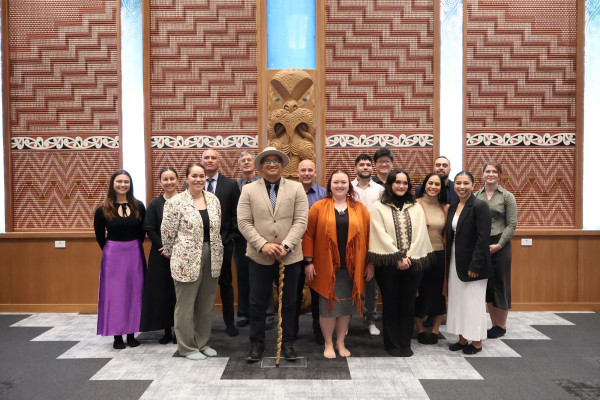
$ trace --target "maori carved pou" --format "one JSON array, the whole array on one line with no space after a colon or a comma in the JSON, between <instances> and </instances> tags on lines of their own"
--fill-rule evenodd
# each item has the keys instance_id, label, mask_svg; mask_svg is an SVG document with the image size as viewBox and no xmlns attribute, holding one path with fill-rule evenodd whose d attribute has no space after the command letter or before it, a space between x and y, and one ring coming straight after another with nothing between
<instances>
[{"instance_id":1,"label":"maori carved pou","mask_svg":"<svg viewBox=\"0 0 600 400\"><path fill-rule=\"evenodd\" d=\"M314 107L314 100L312 96L314 87L313 81L307 72L296 68L289 68L277 72L272 78L269 89L269 112L267 124L267 132L268 146L273 146L287 154L290 158L290 162L283 172L283 177L298 180L297 168L300 161L307 159L316 161L316 152L315 137L316 133Z\"/></svg>"}]
</instances>

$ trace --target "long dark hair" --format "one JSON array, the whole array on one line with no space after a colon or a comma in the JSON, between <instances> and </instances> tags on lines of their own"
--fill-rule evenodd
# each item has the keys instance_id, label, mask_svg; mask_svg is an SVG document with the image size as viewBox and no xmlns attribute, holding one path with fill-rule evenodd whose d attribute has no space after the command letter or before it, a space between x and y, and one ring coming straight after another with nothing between
<instances>
[{"instance_id":1,"label":"long dark hair","mask_svg":"<svg viewBox=\"0 0 600 400\"><path fill-rule=\"evenodd\" d=\"M409 175L407 171L401 168L392 169L388 175L384 185L384 190L381 195L381 203L389 205L393 203L398 197L394 193L392 189L392 185L396 180L397 174L402 173L406 175L408 183L408 188L406 192L400 199L405 203L415 204L415 200L412 191L412 183Z\"/></svg>"},{"instance_id":2,"label":"long dark hair","mask_svg":"<svg viewBox=\"0 0 600 400\"><path fill-rule=\"evenodd\" d=\"M103 209L103 214L106 220L112 220L116 215L117 211L115 206L116 198L116 193L114 189L114 181L118 175L126 175L130 180L130 188L126 195L128 205L135 214L136 219L141 219L141 213L139 201L133 196L133 181L130 173L123 169L119 169L113 173L110 179L108 190L102 205Z\"/></svg>"},{"instance_id":3,"label":"long dark hair","mask_svg":"<svg viewBox=\"0 0 600 400\"><path fill-rule=\"evenodd\" d=\"M423 197L425 193L427 183L431 177L436 176L440 179L440 192L437 197L440 204L444 204L447 203L447 192L442 178L434 172L432 172L427 175L423 181L422 185L421 185L418 193L416 193L416 199Z\"/></svg>"},{"instance_id":4,"label":"long dark hair","mask_svg":"<svg viewBox=\"0 0 600 400\"><path fill-rule=\"evenodd\" d=\"M349 174L345 170L341 169L335 169L331 174L327 183L327 188L326 186L327 194L327 198L332 198L332 192L331 188L332 182L332 178L334 174L345 174L348 179L349 187L347 196L351 207L354 208L356 200L356 193L354 189L353 185L350 180Z\"/></svg>"},{"instance_id":5,"label":"long dark hair","mask_svg":"<svg viewBox=\"0 0 600 400\"><path fill-rule=\"evenodd\" d=\"M184 183L184 190L188 190L188 187L187 178L189 175L192 167L200 167L204 172L206 174L204 165L200 163L196 162L192 162L188 164L185 171L185 176L186 180Z\"/></svg>"}]
</instances>

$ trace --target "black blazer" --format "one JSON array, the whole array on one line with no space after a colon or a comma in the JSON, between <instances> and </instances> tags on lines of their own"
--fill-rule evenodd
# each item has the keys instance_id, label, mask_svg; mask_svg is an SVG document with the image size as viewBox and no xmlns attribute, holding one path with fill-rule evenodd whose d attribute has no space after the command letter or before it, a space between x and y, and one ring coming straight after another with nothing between
<instances>
[{"instance_id":1,"label":"black blazer","mask_svg":"<svg viewBox=\"0 0 600 400\"><path fill-rule=\"evenodd\" d=\"M237 225L237 206L240 195L240 191L236 181L221 174L219 174L215 194L219 200L221 207L221 228L220 233L224 246L235 240L239 233Z\"/></svg>"},{"instance_id":2,"label":"black blazer","mask_svg":"<svg viewBox=\"0 0 600 400\"><path fill-rule=\"evenodd\" d=\"M491 215L488 204L483 201L475 198L472 194L467 201L459 217L456 232L456 236L452 228L452 221L456 212L458 203L452 204L448 211L446 227L447 249L446 253L447 265L450 265L451 249L454 240L455 246L456 269L458 277L462 281L473 281L488 278L491 272L491 257L489 249L489 242L491 227ZM468 278L468 272L470 270L479 274L477 278Z\"/></svg>"}]
</instances>

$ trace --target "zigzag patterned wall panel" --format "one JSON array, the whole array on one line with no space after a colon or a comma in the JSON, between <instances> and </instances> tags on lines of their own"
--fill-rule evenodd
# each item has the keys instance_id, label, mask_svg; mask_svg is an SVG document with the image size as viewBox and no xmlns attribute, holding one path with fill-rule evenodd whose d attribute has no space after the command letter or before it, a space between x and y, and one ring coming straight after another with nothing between
<instances>
[{"instance_id":1,"label":"zigzag patterned wall panel","mask_svg":"<svg viewBox=\"0 0 600 400\"><path fill-rule=\"evenodd\" d=\"M182 169L190 161L199 161L203 148L219 148L223 159L223 172L230 176L237 176L236 163L240 147L255 149L257 145L257 51L256 0L212 0L201 2L194 0L180 0L166 1L150 0L151 131L152 143L152 181L162 167L172 164ZM155 196L159 189L155 184L152 191Z\"/></svg>"},{"instance_id":2,"label":"zigzag patterned wall panel","mask_svg":"<svg viewBox=\"0 0 600 400\"><path fill-rule=\"evenodd\" d=\"M169 2L150 0L151 121L153 134L201 134L205 135L222 134L257 134L257 106L256 91L257 81L256 58L256 1L224 0L212 0L204 2L193 0L174 0Z\"/></svg>"},{"instance_id":3,"label":"zigzag patterned wall panel","mask_svg":"<svg viewBox=\"0 0 600 400\"><path fill-rule=\"evenodd\" d=\"M328 167L341 165L350 170L354 170L354 159L356 151L342 148L333 149L329 144L333 137L344 137L348 147L357 147L372 154L376 147L388 146L408 155L409 159L424 158L412 163L419 168L408 172L422 174L431 169L432 149L412 153L413 147L388 142L389 135L394 136L401 142L400 135L423 135L429 139L433 134L433 111L434 107L433 66L434 43L433 30L434 9L432 1L416 0L373 1L369 0L327 0L326 5L326 131L328 143L326 157ZM370 143L371 148L361 148L359 136L363 134L377 138ZM425 139L427 148L433 143Z\"/></svg>"},{"instance_id":4,"label":"zigzag patterned wall panel","mask_svg":"<svg viewBox=\"0 0 600 400\"><path fill-rule=\"evenodd\" d=\"M467 159L467 169L473 172L476 182L476 190L483 186L482 175L482 168L485 163L491 160L495 160L501 163L503 168L502 180L501 184L508 190L515 195L518 207L518 225L519 229L530 228L574 228L573 218L575 210L574 194L575 190L575 171L573 167L575 160L575 147L549 148L530 148L522 147L507 149L490 147L468 152Z\"/></svg>"},{"instance_id":5,"label":"zigzag patterned wall panel","mask_svg":"<svg viewBox=\"0 0 600 400\"><path fill-rule=\"evenodd\" d=\"M576 13L576 0L551 0L528 2L517 0L476 0L468 2L467 43L467 129L506 127L544 128L551 127L574 130L575 125Z\"/></svg>"},{"instance_id":6,"label":"zigzag patterned wall panel","mask_svg":"<svg viewBox=\"0 0 600 400\"><path fill-rule=\"evenodd\" d=\"M13 152L13 199L14 231L77 230L92 230L94 212L104 199L111 174L119 168L119 156L108 150L82 150L72 151L50 150L40 151L30 150Z\"/></svg>"},{"instance_id":7,"label":"zigzag patterned wall panel","mask_svg":"<svg viewBox=\"0 0 600 400\"><path fill-rule=\"evenodd\" d=\"M467 4L467 104L466 115L467 145L466 158L469 170L479 173L483 163L492 159L502 162L509 187L516 197L519 210L519 228L575 228L575 212L574 173L576 162L575 153L576 95L576 38L577 20L575 0L548 0L537 2L526 2L518 0L469 0Z\"/></svg>"},{"instance_id":8,"label":"zigzag patterned wall panel","mask_svg":"<svg viewBox=\"0 0 600 400\"><path fill-rule=\"evenodd\" d=\"M12 184L10 190L13 202L12 219L14 231L41 230L91 230L93 212L104 196L106 188L97 181L108 177L119 165L119 101L117 35L117 2L110 0L91 0L84 3L74 0L57 1L47 0L32 1L12 0L8 4L8 80L8 106L10 118L7 133L11 139Z\"/></svg>"},{"instance_id":9,"label":"zigzag patterned wall panel","mask_svg":"<svg viewBox=\"0 0 600 400\"><path fill-rule=\"evenodd\" d=\"M354 132L401 133L418 132L433 133L433 2L420 0L385 1L357 0L328 0L326 4L326 104L327 109L326 124L328 134Z\"/></svg>"}]
</instances>

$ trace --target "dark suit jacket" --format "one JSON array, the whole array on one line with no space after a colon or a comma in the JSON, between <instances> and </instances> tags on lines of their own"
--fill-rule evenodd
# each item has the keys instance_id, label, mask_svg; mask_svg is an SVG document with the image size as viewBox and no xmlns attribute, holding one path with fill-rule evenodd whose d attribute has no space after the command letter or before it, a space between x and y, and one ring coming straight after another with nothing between
<instances>
[{"instance_id":1,"label":"dark suit jacket","mask_svg":"<svg viewBox=\"0 0 600 400\"><path fill-rule=\"evenodd\" d=\"M235 240L239 233L237 225L237 208L240 192L236 181L219 173L215 194L220 201L221 209L221 228L220 233L222 240L224 246Z\"/></svg>"},{"instance_id":2,"label":"dark suit jacket","mask_svg":"<svg viewBox=\"0 0 600 400\"><path fill-rule=\"evenodd\" d=\"M455 240L455 254L457 275L461 281L471 281L483 279L487 279L491 272L491 258L489 248L489 242L491 227L491 213L487 204L472 195L467 201L459 217L457 225L456 235L452 229L452 220L456 212L458 202L451 205L448 211L446 227L447 249L446 253L447 265L450 265L451 247ZM468 278L468 269L479 274L478 278Z\"/></svg>"}]
</instances>

